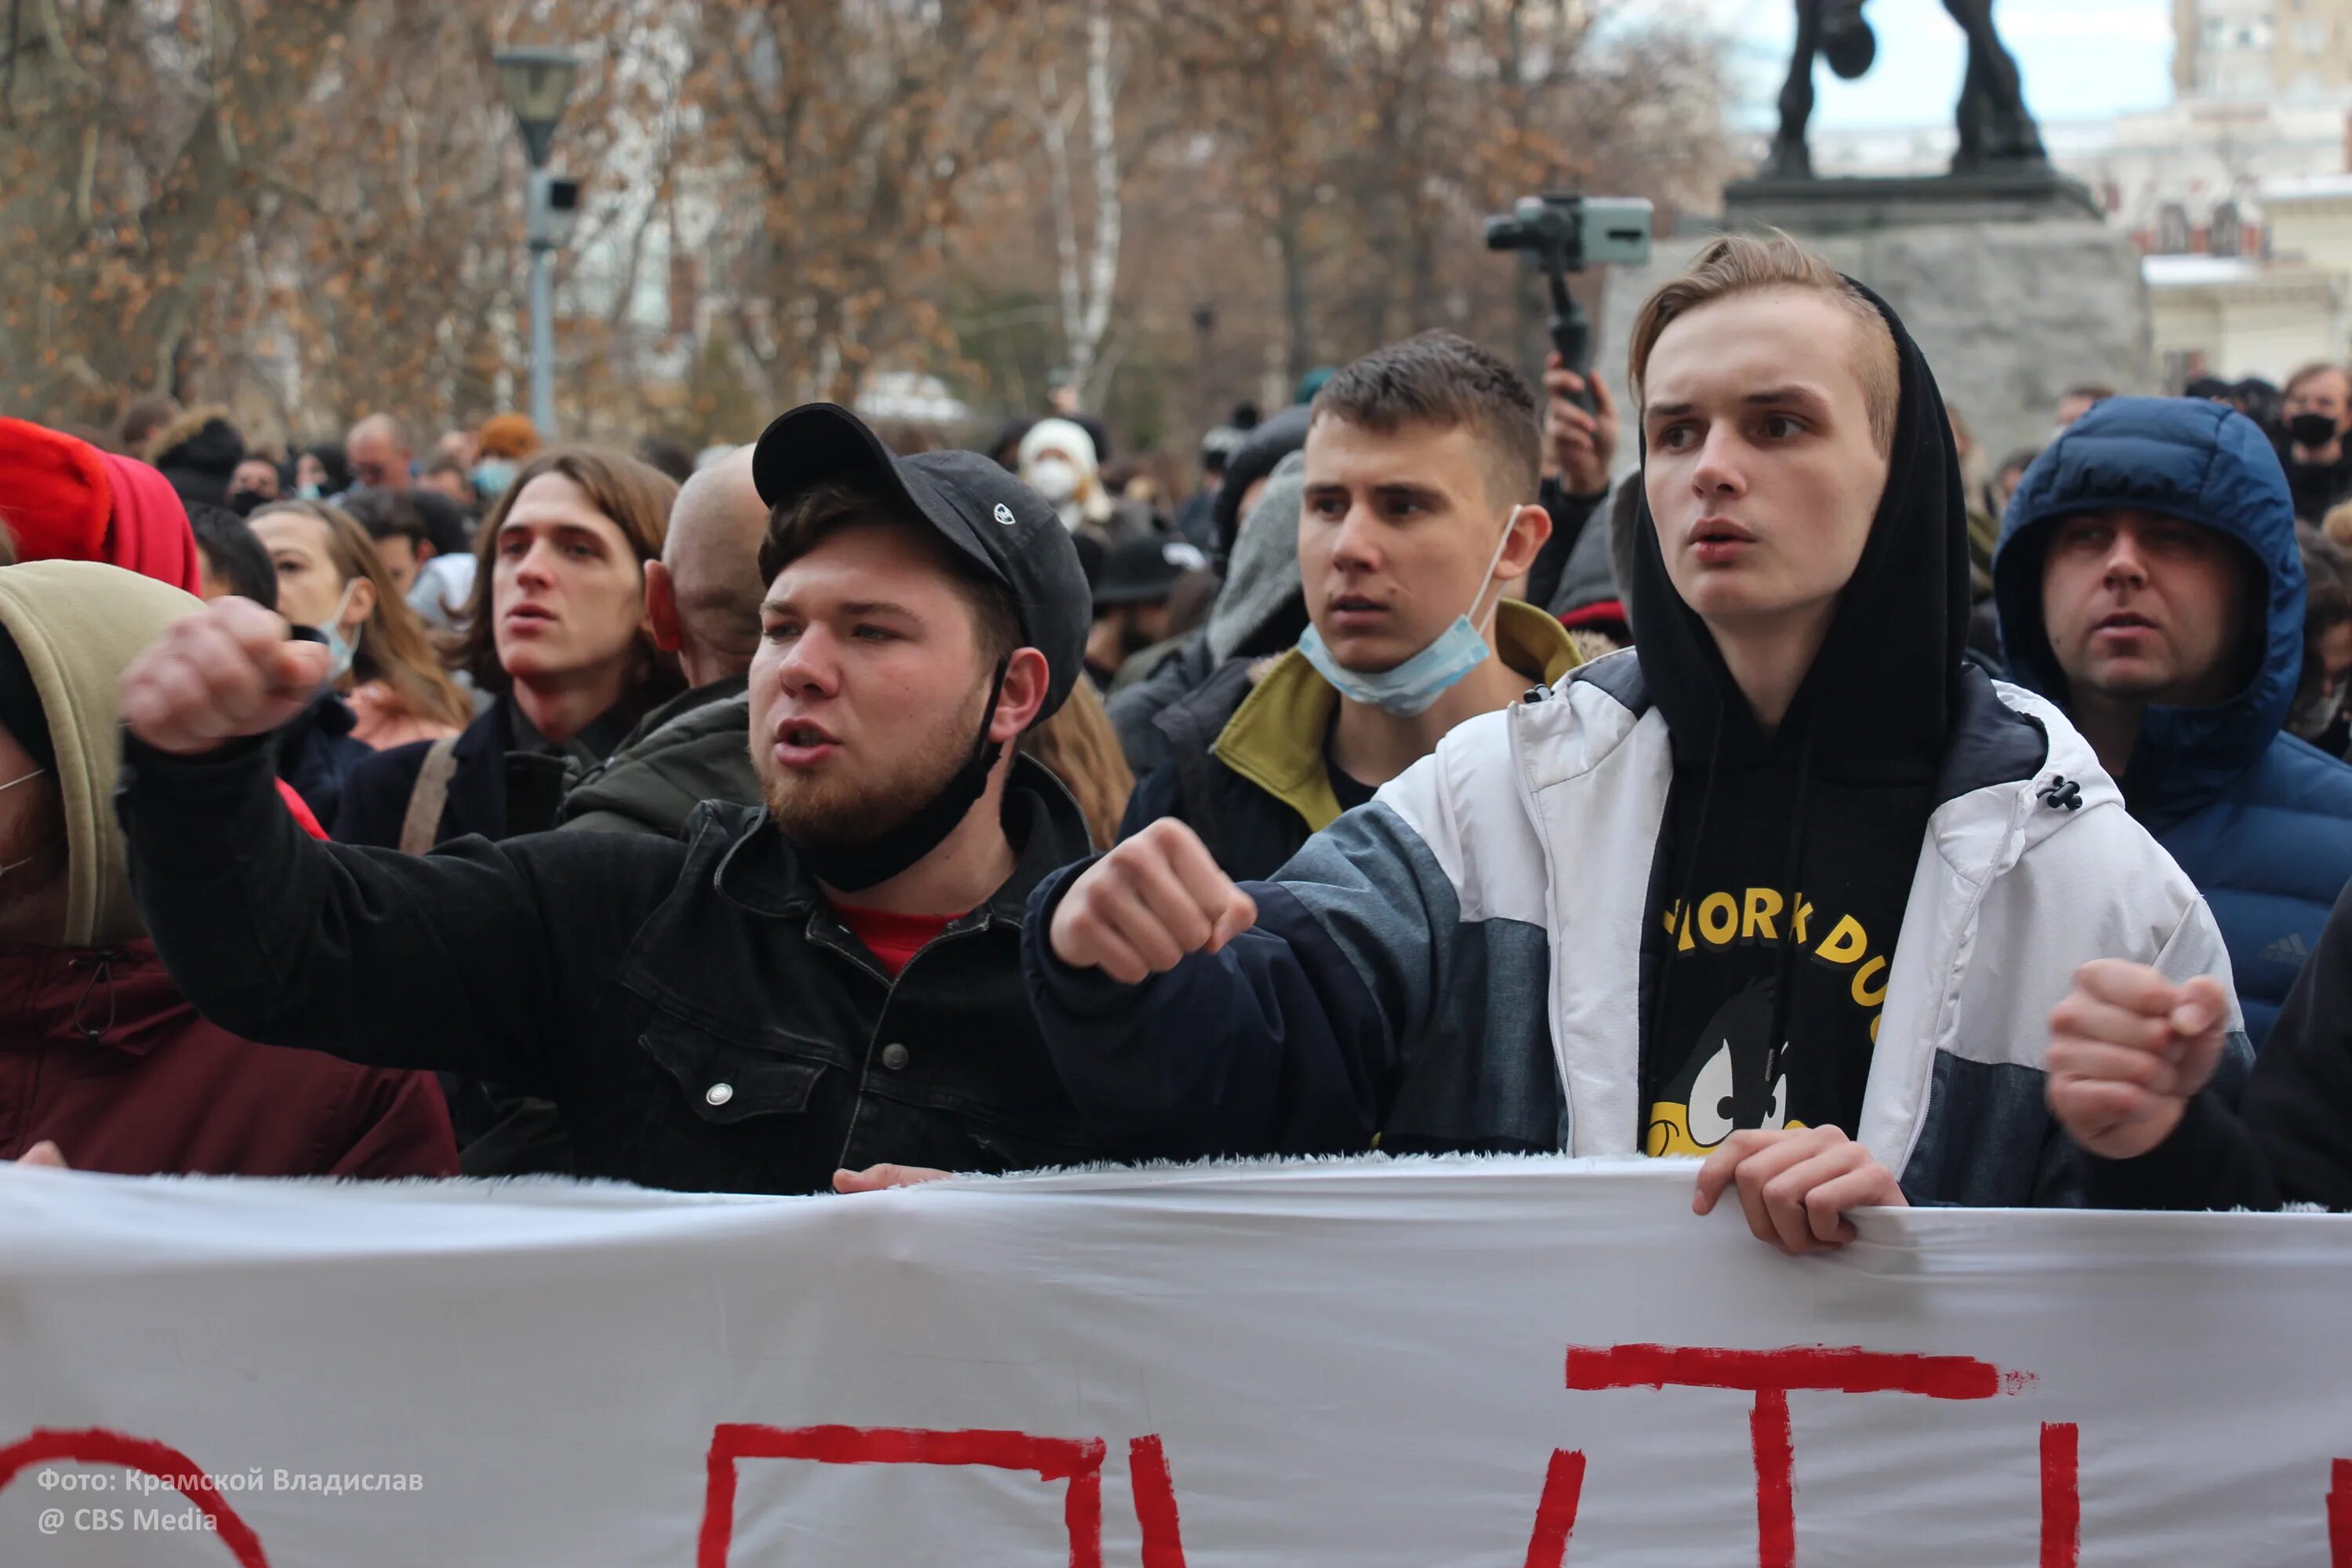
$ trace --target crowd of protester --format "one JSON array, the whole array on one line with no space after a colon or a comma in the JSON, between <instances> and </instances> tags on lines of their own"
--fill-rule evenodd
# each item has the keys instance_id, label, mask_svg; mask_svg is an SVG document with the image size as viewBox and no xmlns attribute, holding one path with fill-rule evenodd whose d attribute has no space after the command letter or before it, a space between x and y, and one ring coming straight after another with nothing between
<instances>
[{"instance_id":1,"label":"crowd of protester","mask_svg":"<svg viewBox=\"0 0 2352 1568\"><path fill-rule=\"evenodd\" d=\"M1734 1197L1757 1236L1796 1252L1839 1245L1858 1205L2352 1206L2352 373L2330 364L2159 398L2068 388L2040 451L1982 451L1891 308L1780 237L1717 240L1641 310L1625 381L1639 451L1622 452L1612 375L1549 363L1539 384L1462 337L1428 331L1307 377L1287 408L1236 407L1184 466L1123 452L1070 388L971 450L808 405L737 447L550 446L511 413L421 442L395 415L367 412L335 444L252 447L226 409L142 396L103 442L5 418L0 424L0 1156L126 1173L387 1175L566 1173L684 1189L809 1194L1098 1160L1465 1151L1701 1155L1695 1207Z\"/></svg>"}]
</instances>

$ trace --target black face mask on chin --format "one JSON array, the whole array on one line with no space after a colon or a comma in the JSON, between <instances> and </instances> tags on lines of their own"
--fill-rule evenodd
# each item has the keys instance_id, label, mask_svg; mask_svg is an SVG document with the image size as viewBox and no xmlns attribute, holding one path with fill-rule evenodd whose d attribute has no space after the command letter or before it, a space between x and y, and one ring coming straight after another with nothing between
<instances>
[{"instance_id":1,"label":"black face mask on chin","mask_svg":"<svg viewBox=\"0 0 2352 1568\"><path fill-rule=\"evenodd\" d=\"M987 740L1010 660L999 660L972 751L960 769L933 797L901 824L864 843L853 846L809 846L794 842L793 847L811 873L825 885L849 893L877 886L904 872L936 848L961 822L984 792L989 776L1002 752Z\"/></svg>"},{"instance_id":2,"label":"black face mask on chin","mask_svg":"<svg viewBox=\"0 0 2352 1568\"><path fill-rule=\"evenodd\" d=\"M2324 414L2304 413L2293 416L2285 422L2288 434L2293 441L2305 449L2316 449L2326 446L2336 438L2338 433L2338 424L2336 419Z\"/></svg>"}]
</instances>

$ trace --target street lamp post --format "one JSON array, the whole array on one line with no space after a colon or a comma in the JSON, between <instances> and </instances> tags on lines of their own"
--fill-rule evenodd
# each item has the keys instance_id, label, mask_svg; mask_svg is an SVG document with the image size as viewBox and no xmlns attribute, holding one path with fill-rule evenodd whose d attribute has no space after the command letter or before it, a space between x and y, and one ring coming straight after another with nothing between
<instances>
[{"instance_id":1,"label":"street lamp post","mask_svg":"<svg viewBox=\"0 0 2352 1568\"><path fill-rule=\"evenodd\" d=\"M554 427L552 376L551 268L553 253L567 239L577 207L580 183L551 172L547 166L552 137L564 110L579 66L571 52L562 48L520 47L501 51L494 57L506 101L514 114L530 164L527 228L530 264L531 416L543 440L552 437Z\"/></svg>"}]
</instances>

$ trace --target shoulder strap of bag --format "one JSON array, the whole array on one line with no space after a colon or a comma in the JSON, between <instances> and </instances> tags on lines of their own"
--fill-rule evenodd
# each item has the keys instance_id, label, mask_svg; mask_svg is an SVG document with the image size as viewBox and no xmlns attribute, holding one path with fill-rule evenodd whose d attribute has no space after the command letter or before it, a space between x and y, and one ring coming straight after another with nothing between
<instances>
[{"instance_id":1,"label":"shoulder strap of bag","mask_svg":"<svg viewBox=\"0 0 2352 1568\"><path fill-rule=\"evenodd\" d=\"M446 737L434 742L422 763L408 802L398 847L404 854L422 855L433 848L457 765L457 737Z\"/></svg>"}]
</instances>

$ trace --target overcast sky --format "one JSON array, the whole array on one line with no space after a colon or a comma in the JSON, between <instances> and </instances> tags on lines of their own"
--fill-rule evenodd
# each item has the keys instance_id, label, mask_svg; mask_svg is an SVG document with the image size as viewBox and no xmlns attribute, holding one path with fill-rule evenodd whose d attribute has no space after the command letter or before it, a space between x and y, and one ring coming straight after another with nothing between
<instances>
[{"instance_id":1,"label":"overcast sky","mask_svg":"<svg viewBox=\"0 0 2352 1568\"><path fill-rule=\"evenodd\" d=\"M2169 0L1997 0L1994 16L2021 65L2030 108L2043 120L2075 119L2157 107L2169 100L2172 43ZM1822 68L1818 73L1817 122L1832 126L1917 125L1947 119L1958 93L1965 60L1965 42L1939 0L1869 0L1865 13L1878 37L1878 61L1862 80L1847 84ZM1734 37L1751 121L1769 122L1793 35L1794 0L1696 0L1715 23Z\"/></svg>"}]
</instances>

